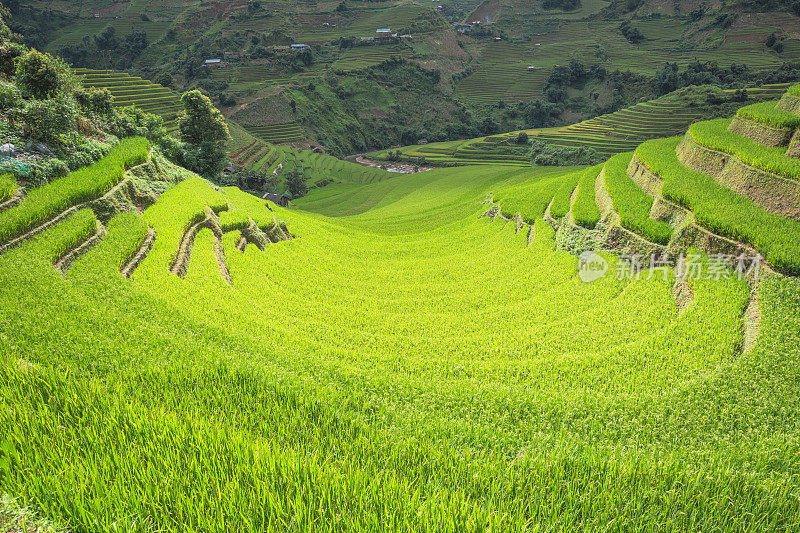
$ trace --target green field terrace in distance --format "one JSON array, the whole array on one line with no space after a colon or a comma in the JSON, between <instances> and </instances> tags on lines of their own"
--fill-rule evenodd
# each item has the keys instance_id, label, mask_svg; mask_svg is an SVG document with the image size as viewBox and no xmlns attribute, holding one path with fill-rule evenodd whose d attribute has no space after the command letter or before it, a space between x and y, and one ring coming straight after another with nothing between
<instances>
[{"instance_id":1,"label":"green field terrace in distance","mask_svg":"<svg viewBox=\"0 0 800 533\"><path fill-rule=\"evenodd\" d=\"M556 146L591 148L603 157L634 150L641 142L649 139L672 136L684 132L690 124L699 120L707 109L697 109L681 97L682 90L658 99L638 104L622 110L563 127L531 130L523 130L530 136ZM530 165L530 157L519 153L519 146L513 146L519 131L473 139L430 143L372 152L369 156L377 160L386 160L399 149L403 159L411 161L424 157L428 164L491 164ZM747 89L749 98L756 101L780 97L788 88L790 84L774 84L765 86ZM733 94L734 90L727 90L727 94Z\"/></svg>"}]
</instances>

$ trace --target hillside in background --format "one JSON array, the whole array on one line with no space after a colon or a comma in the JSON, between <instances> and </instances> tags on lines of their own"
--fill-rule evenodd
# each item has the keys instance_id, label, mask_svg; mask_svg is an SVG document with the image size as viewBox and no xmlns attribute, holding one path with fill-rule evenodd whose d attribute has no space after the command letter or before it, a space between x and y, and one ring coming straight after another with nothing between
<instances>
[{"instance_id":1,"label":"hillside in background","mask_svg":"<svg viewBox=\"0 0 800 533\"><path fill-rule=\"evenodd\" d=\"M233 0L229 1L160 0L59 2L36 0L8 2L14 13L11 24L32 44L60 54L78 67L124 71L181 91L198 86L212 96L227 115L267 141L299 146L322 145L336 155L418 143L470 138L517 130L563 126L635 104L690 85L713 84L733 89L794 81L798 75L800 21L793 2L693 2L577 0L488 0L483 2L448 0L433 3L392 0L374 2ZM220 64L204 68L207 59L221 59ZM306 44L310 47L292 51L290 44ZM377 29L390 29L388 36L378 35Z\"/></svg>"}]
</instances>

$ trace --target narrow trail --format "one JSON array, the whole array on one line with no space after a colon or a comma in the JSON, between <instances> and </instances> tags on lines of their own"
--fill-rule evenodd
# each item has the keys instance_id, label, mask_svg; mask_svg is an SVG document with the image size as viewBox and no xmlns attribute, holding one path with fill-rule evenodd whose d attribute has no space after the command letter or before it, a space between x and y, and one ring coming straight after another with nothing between
<instances>
[{"instance_id":1,"label":"narrow trail","mask_svg":"<svg viewBox=\"0 0 800 533\"><path fill-rule=\"evenodd\" d=\"M156 231L152 228L149 228L147 234L132 257L124 264L120 270L120 272L125 278L130 278L135 270L147 256L154 245L157 235Z\"/></svg>"}]
</instances>

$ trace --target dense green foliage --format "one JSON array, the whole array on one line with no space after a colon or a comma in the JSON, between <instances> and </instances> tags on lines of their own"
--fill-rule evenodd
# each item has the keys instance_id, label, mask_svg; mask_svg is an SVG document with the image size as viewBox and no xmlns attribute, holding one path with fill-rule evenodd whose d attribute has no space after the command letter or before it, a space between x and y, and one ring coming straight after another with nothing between
<instances>
[{"instance_id":1,"label":"dense green foliage","mask_svg":"<svg viewBox=\"0 0 800 533\"><path fill-rule=\"evenodd\" d=\"M623 227L643 236L647 239L658 244L665 244L669 241L672 234L672 229L670 225L650 218L650 213L653 203L653 198L645 193L627 174L627 169L633 156L632 152L613 156L604 166L605 178L605 184L612 199L615 210L619 213Z\"/></svg>"},{"instance_id":2,"label":"dense green foliage","mask_svg":"<svg viewBox=\"0 0 800 533\"><path fill-rule=\"evenodd\" d=\"M600 219L601 215L600 211L596 203L595 192L595 183L598 176L602 169L602 165L588 168L584 171L580 179L576 196L572 209L573 216L576 224L589 229L594 229Z\"/></svg>"},{"instance_id":3,"label":"dense green foliage","mask_svg":"<svg viewBox=\"0 0 800 533\"><path fill-rule=\"evenodd\" d=\"M44 222L73 205L97 198L106 192L123 178L124 169L146 161L151 147L146 139L138 137L124 139L110 151L102 160L87 167L75 171L64 177L31 191L23 204L0 213L0 242L5 242Z\"/></svg>"},{"instance_id":4,"label":"dense green foliage","mask_svg":"<svg viewBox=\"0 0 800 533\"><path fill-rule=\"evenodd\" d=\"M760 122L775 127L779 128L796 129L800 124L800 117L791 113L774 108L779 101L769 101L750 105L742 108L737 111L737 116L750 120Z\"/></svg>"},{"instance_id":5,"label":"dense green foliage","mask_svg":"<svg viewBox=\"0 0 800 533\"><path fill-rule=\"evenodd\" d=\"M783 147L772 148L761 145L747 138L728 131L730 122L729 118L695 123L689 129L689 134L693 140L702 146L737 156L746 164L768 172L772 172L793 180L800 180L800 160L787 156Z\"/></svg>"},{"instance_id":6,"label":"dense green foliage","mask_svg":"<svg viewBox=\"0 0 800 533\"><path fill-rule=\"evenodd\" d=\"M48 54L44 54L32 49L16 61L16 81L22 90L37 99L49 99L69 92L73 87L75 82L70 69L62 60Z\"/></svg>"},{"instance_id":7,"label":"dense green foliage","mask_svg":"<svg viewBox=\"0 0 800 533\"><path fill-rule=\"evenodd\" d=\"M681 139L673 138L646 142L636 149L636 154L648 168L664 179L663 192L665 197L691 210L700 224L712 231L738 241L751 244L778 270L795 275L800 275L800 222L767 212L751 201L718 184L712 177L686 168L678 161L675 150Z\"/></svg>"}]
</instances>

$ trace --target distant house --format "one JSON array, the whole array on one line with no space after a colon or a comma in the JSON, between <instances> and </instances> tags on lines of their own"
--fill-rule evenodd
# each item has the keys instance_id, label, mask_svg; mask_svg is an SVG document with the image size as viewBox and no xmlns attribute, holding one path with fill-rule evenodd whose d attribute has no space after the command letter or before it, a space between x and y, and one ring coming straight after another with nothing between
<instances>
[{"instance_id":1,"label":"distant house","mask_svg":"<svg viewBox=\"0 0 800 533\"><path fill-rule=\"evenodd\" d=\"M469 24L458 24L454 27L458 33L465 33L471 30L473 25Z\"/></svg>"},{"instance_id":2,"label":"distant house","mask_svg":"<svg viewBox=\"0 0 800 533\"><path fill-rule=\"evenodd\" d=\"M381 28L383 29L378 29L377 28L376 33L378 37L387 37L391 36L391 29L387 28Z\"/></svg>"},{"instance_id":3,"label":"distant house","mask_svg":"<svg viewBox=\"0 0 800 533\"><path fill-rule=\"evenodd\" d=\"M206 59L203 64L204 67L216 67L221 65L222 61L223 60L219 58L215 58L213 59Z\"/></svg>"},{"instance_id":4,"label":"distant house","mask_svg":"<svg viewBox=\"0 0 800 533\"><path fill-rule=\"evenodd\" d=\"M311 48L308 46L310 45L299 43L295 44L292 44L291 47L292 50L302 50L307 48Z\"/></svg>"},{"instance_id":5,"label":"distant house","mask_svg":"<svg viewBox=\"0 0 800 533\"><path fill-rule=\"evenodd\" d=\"M538 67L534 66L528 66L527 69L530 73L530 71L534 71L538 69Z\"/></svg>"},{"instance_id":6,"label":"distant house","mask_svg":"<svg viewBox=\"0 0 800 533\"><path fill-rule=\"evenodd\" d=\"M272 193L267 193L262 196L262 199L268 200L282 207L288 207L289 199L285 196Z\"/></svg>"},{"instance_id":7,"label":"distant house","mask_svg":"<svg viewBox=\"0 0 800 533\"><path fill-rule=\"evenodd\" d=\"M495 37L494 40L496 42L502 41L502 38L498 36L499 37Z\"/></svg>"}]
</instances>

